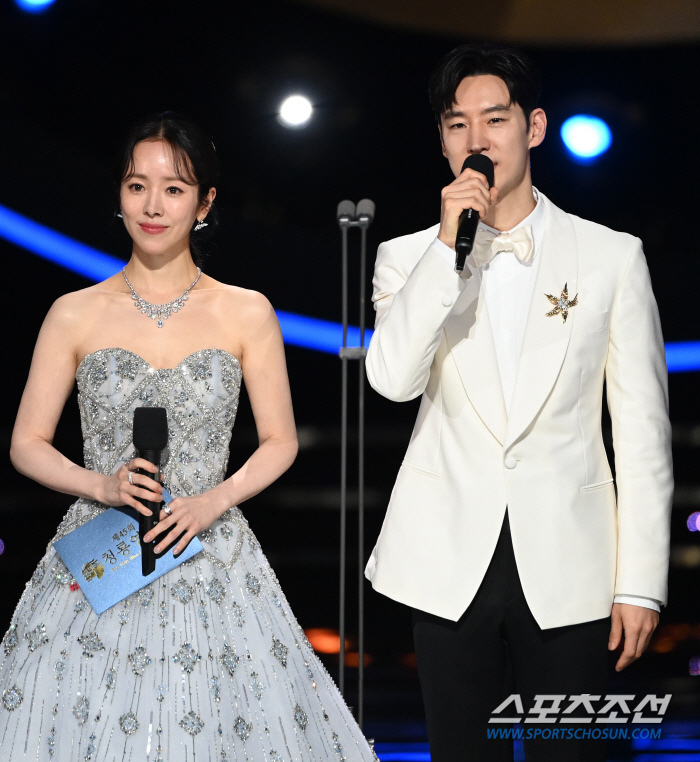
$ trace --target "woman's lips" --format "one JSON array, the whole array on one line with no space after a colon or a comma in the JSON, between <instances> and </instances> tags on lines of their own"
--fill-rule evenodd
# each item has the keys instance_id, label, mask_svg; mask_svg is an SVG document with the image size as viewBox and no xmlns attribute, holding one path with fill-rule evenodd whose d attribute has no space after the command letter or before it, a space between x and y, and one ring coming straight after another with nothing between
<instances>
[{"instance_id":1,"label":"woman's lips","mask_svg":"<svg viewBox=\"0 0 700 762\"><path fill-rule=\"evenodd\" d=\"M158 224L139 223L139 225L142 229L145 232L152 235L156 235L161 233L167 230L167 226L157 225Z\"/></svg>"}]
</instances>

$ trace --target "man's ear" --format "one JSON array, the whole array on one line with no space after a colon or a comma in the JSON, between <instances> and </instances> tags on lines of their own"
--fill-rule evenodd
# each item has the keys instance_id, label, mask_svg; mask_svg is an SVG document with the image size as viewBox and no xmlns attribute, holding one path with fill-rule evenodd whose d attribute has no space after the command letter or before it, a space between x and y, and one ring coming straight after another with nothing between
<instances>
[{"instance_id":1,"label":"man's ear","mask_svg":"<svg viewBox=\"0 0 700 762\"><path fill-rule=\"evenodd\" d=\"M543 109L537 108L532 111L530 115L530 124L528 148L532 148L540 145L543 141L545 137L547 124L547 118Z\"/></svg>"}]
</instances>

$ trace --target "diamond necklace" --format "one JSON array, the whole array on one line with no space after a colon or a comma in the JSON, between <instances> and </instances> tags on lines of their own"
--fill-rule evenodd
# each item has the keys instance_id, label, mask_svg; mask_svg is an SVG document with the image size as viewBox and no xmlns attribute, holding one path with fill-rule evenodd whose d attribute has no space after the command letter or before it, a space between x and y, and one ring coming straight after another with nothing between
<instances>
[{"instance_id":1,"label":"diamond necklace","mask_svg":"<svg viewBox=\"0 0 700 762\"><path fill-rule=\"evenodd\" d=\"M130 289L136 307L141 313L146 314L154 320L159 328L164 327L164 320L173 314L183 309L188 298L189 292L197 283L201 275L201 269L197 268L198 274L193 283L185 290L183 294L171 302L164 304L152 304L146 301L138 295L129 281L123 267L122 274L126 283Z\"/></svg>"}]
</instances>

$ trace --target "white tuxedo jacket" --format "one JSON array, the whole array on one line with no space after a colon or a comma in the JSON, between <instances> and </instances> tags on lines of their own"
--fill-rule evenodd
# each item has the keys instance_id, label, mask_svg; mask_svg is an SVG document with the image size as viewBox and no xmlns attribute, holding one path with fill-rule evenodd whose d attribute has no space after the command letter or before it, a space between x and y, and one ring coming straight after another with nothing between
<instances>
[{"instance_id":1,"label":"white tuxedo jacket","mask_svg":"<svg viewBox=\"0 0 700 762\"><path fill-rule=\"evenodd\" d=\"M526 600L538 624L545 629L608 617L615 594L643 596L666 603L670 513L673 488L664 345L648 271L639 239L564 213L544 197L545 231L509 417L505 408L494 343L478 272L457 274L431 246L439 226L381 244L378 251L374 280L376 329L368 350L367 372L371 387L390 400L405 401L423 395L413 434L394 488L383 525L365 572L376 590L407 605L456 621L472 601L492 557L507 506L516 561ZM601 415L604 380L613 428L617 497L601 434ZM579 296L565 323L561 315L545 316L553 308L545 294L559 295L566 283L570 299Z\"/></svg>"}]
</instances>

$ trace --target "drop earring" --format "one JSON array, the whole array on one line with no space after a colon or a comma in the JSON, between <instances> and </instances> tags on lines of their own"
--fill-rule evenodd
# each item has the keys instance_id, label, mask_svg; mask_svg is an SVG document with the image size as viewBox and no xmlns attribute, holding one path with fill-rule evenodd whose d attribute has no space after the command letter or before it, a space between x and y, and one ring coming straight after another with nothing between
<instances>
[{"instance_id":1,"label":"drop earring","mask_svg":"<svg viewBox=\"0 0 700 762\"><path fill-rule=\"evenodd\" d=\"M122 212L120 211L116 213L116 217L121 218L123 218Z\"/></svg>"},{"instance_id":2,"label":"drop earring","mask_svg":"<svg viewBox=\"0 0 700 762\"><path fill-rule=\"evenodd\" d=\"M209 224L203 221L204 220L200 221L198 219L197 223L194 228L194 231L198 231L203 228L207 226Z\"/></svg>"}]
</instances>

